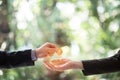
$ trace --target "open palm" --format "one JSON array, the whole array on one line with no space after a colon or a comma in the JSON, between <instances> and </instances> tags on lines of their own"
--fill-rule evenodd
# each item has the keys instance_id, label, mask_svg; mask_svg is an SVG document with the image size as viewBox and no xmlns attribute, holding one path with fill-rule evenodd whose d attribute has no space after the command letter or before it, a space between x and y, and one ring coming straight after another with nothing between
<instances>
[{"instance_id":1,"label":"open palm","mask_svg":"<svg viewBox=\"0 0 120 80\"><path fill-rule=\"evenodd\" d=\"M55 71L62 71L70 69L74 67L73 63L74 65L74 62L68 59L56 59L54 60L48 61L44 61L44 65L49 69Z\"/></svg>"}]
</instances>

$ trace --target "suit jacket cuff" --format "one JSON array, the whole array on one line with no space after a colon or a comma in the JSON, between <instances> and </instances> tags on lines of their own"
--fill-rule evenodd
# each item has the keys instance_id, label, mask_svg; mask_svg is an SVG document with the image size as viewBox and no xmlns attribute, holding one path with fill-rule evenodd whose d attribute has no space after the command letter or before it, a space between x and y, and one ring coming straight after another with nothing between
<instances>
[{"instance_id":1,"label":"suit jacket cuff","mask_svg":"<svg viewBox=\"0 0 120 80\"><path fill-rule=\"evenodd\" d=\"M116 54L110 57L99 59L90 60L86 60L82 61L84 69L83 72L84 75L89 75L98 74L102 74L100 73L104 74L102 73L108 73L113 72L120 71L120 49Z\"/></svg>"}]
</instances>

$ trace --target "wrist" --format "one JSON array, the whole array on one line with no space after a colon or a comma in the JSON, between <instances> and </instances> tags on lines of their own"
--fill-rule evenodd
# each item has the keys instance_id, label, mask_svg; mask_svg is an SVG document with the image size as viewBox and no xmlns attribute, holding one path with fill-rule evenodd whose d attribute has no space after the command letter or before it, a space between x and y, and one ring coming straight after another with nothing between
<instances>
[{"instance_id":1,"label":"wrist","mask_svg":"<svg viewBox=\"0 0 120 80\"><path fill-rule=\"evenodd\" d=\"M37 58L42 58L43 56L41 50L38 48L34 50L35 54Z\"/></svg>"},{"instance_id":2,"label":"wrist","mask_svg":"<svg viewBox=\"0 0 120 80\"><path fill-rule=\"evenodd\" d=\"M83 70L83 65L81 61L76 61L78 62L74 62L74 64L75 66L76 64L75 69L79 69Z\"/></svg>"}]
</instances>

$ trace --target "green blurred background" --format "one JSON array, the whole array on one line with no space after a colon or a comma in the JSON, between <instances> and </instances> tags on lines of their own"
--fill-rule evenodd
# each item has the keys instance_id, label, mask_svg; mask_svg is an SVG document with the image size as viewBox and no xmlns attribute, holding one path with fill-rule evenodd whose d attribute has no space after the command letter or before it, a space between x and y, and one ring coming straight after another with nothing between
<instances>
[{"instance_id":1,"label":"green blurred background","mask_svg":"<svg viewBox=\"0 0 120 80\"><path fill-rule=\"evenodd\" d=\"M120 46L120 0L0 0L0 49L3 50L13 51L16 50L33 49L40 46L44 43L47 42L51 42L56 44L63 48L63 53L62 57L66 57L70 59L78 61L80 60L97 59L107 57L115 54L115 52ZM120 80L120 72L119 72L104 74L97 75L85 76L82 74L81 70L70 70L62 72L55 72L47 70L43 64L42 63L42 59L41 59L37 61L35 66L25 67L10 69L0 69L0 80Z\"/></svg>"}]
</instances>

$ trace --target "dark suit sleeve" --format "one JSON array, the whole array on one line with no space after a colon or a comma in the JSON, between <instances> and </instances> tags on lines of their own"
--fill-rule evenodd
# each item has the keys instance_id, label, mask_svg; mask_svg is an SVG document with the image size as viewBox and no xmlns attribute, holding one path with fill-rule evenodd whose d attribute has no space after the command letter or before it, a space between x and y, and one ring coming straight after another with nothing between
<instances>
[{"instance_id":1,"label":"dark suit sleeve","mask_svg":"<svg viewBox=\"0 0 120 80\"><path fill-rule=\"evenodd\" d=\"M99 74L113 72L120 71L120 51L119 49L118 54L117 52L114 56L102 59L90 60L88 60L82 61L84 69L83 72L84 75L88 75Z\"/></svg>"},{"instance_id":2,"label":"dark suit sleeve","mask_svg":"<svg viewBox=\"0 0 120 80\"><path fill-rule=\"evenodd\" d=\"M0 68L12 68L26 66L34 65L34 61L32 61L31 56L31 50L26 50L22 51L10 52L4 51L0 51Z\"/></svg>"}]
</instances>

